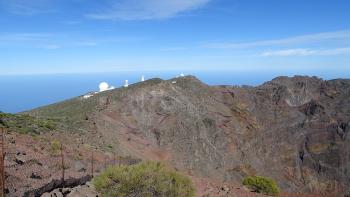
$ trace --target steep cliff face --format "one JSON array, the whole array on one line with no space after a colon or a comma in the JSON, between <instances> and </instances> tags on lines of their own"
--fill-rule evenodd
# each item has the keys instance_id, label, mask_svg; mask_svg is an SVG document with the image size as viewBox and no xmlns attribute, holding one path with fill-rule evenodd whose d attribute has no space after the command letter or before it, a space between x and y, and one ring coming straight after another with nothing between
<instances>
[{"instance_id":1,"label":"steep cliff face","mask_svg":"<svg viewBox=\"0 0 350 197\"><path fill-rule=\"evenodd\" d=\"M84 140L106 150L108 145L113 145L115 151L145 159L163 160L184 171L197 175L228 181L239 181L247 175L262 175L274 178L284 190L322 192L341 194L350 193L350 80L338 80L324 81L315 77L280 77L257 87L209 86L190 76L166 81L155 79L132 85L128 87L100 93L87 99L81 97L28 112L29 114L41 117L60 119L67 122L61 129L79 133L80 138L75 140Z\"/></svg>"}]
</instances>

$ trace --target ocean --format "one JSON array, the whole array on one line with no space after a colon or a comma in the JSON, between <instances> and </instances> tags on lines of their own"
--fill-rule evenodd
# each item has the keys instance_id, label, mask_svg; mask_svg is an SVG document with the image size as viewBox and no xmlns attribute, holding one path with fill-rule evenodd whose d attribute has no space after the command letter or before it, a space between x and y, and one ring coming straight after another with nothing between
<instances>
[{"instance_id":1,"label":"ocean","mask_svg":"<svg viewBox=\"0 0 350 197\"><path fill-rule=\"evenodd\" d=\"M104 73L74 74L60 74L38 75L22 75L0 76L0 111L10 113L15 113L24 111L54 103L74 97L79 96L91 91L97 91L99 83L104 81L115 87L121 87L127 78L130 84L140 81L142 75L144 75L146 80L151 78L158 77L164 79L171 79L182 72L169 71L159 72L148 72L126 72ZM292 76L298 73L278 71L273 72L255 71L193 71L183 73L186 75L194 75L202 81L210 85L249 85L254 86L259 85L278 76ZM310 72L301 73L301 75L313 75L321 77L325 79L342 78L349 78L349 73L325 72Z\"/></svg>"}]
</instances>

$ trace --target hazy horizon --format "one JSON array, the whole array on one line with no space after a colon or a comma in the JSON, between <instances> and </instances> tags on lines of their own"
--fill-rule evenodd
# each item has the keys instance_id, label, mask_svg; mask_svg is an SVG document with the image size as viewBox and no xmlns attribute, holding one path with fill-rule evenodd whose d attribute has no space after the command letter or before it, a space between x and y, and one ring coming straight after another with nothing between
<instances>
[{"instance_id":1,"label":"hazy horizon","mask_svg":"<svg viewBox=\"0 0 350 197\"><path fill-rule=\"evenodd\" d=\"M347 73L340 74L336 72L303 72L305 73L286 72L240 71L230 72L218 71L206 72L200 71L178 72L159 72L153 71L143 72L129 72L74 74L51 74L12 76L2 76L0 79L0 84L7 84L0 86L1 97L0 98L0 111L11 113L15 113L24 111L54 103L82 95L91 91L97 91L99 83L104 81L117 88L124 84L124 80L128 79L130 84L132 84L140 81L142 74L147 79L158 77L164 79L170 79L181 73L188 75L193 75L197 77L202 81L210 85L247 85L256 86L279 76L288 76L301 75L316 76L324 79L347 78Z\"/></svg>"}]
</instances>

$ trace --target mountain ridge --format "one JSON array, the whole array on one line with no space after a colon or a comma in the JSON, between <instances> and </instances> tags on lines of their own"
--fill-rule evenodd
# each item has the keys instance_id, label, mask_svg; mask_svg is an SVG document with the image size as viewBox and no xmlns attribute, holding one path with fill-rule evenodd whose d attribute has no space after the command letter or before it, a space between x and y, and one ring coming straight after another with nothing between
<instances>
[{"instance_id":1,"label":"mountain ridge","mask_svg":"<svg viewBox=\"0 0 350 197\"><path fill-rule=\"evenodd\" d=\"M350 79L325 80L315 77L298 76L292 77L279 77L256 87L236 86L210 86L203 83L193 76L187 76L168 80L154 79L131 85L127 88L121 88L99 93L88 99L79 97L55 104L25 112L35 117L60 118L67 125L61 125L61 130L78 133L81 139L105 151L114 151L142 159L161 160L181 170L190 174L228 181L240 182L243 177L250 175L262 175L274 178L284 190L291 191L314 192L336 194L349 194L350 172ZM113 150L108 150L107 145L113 145Z\"/></svg>"}]
</instances>

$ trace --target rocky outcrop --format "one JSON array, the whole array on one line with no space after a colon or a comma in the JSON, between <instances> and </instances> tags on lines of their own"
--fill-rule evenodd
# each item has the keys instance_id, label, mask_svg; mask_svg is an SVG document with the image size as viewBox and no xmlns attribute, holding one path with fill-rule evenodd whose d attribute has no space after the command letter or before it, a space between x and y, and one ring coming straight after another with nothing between
<instances>
[{"instance_id":1,"label":"rocky outcrop","mask_svg":"<svg viewBox=\"0 0 350 197\"><path fill-rule=\"evenodd\" d=\"M191 76L166 81L155 79L132 85L126 88L103 92L83 101L75 99L31 111L30 114L40 117L70 117L71 130L82 129L82 138L89 139L90 143L99 144L101 149L107 144L111 144L124 154L146 159L165 160L178 169L194 175L216 178L224 181L239 182L247 175L261 175L274 178L284 190L342 195L350 192L350 81L341 79L325 81L316 77L280 77L256 87L218 86L208 86Z\"/></svg>"},{"instance_id":2,"label":"rocky outcrop","mask_svg":"<svg viewBox=\"0 0 350 197\"><path fill-rule=\"evenodd\" d=\"M91 182L87 182L86 184L76 186L72 188L64 188L56 189L50 192L47 192L41 195L41 197L64 197L62 196L71 197L98 197L100 196L96 191L94 187Z\"/></svg>"},{"instance_id":3,"label":"rocky outcrop","mask_svg":"<svg viewBox=\"0 0 350 197\"><path fill-rule=\"evenodd\" d=\"M45 193L52 192L53 190L53 193L60 193L63 195L62 196L67 194L70 193L70 190L66 189L67 190L63 191L64 189L59 190L59 188L61 188L65 187L70 188L85 184L86 183L91 180L92 177L90 175L86 175L86 176L79 178L74 178L70 177L64 180L66 181L62 182L62 180L57 180L55 179L50 181L50 182L43 186L39 188L25 192L23 196L31 197L32 196L38 197L43 195Z\"/></svg>"}]
</instances>

